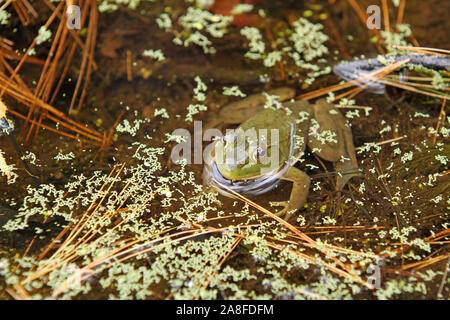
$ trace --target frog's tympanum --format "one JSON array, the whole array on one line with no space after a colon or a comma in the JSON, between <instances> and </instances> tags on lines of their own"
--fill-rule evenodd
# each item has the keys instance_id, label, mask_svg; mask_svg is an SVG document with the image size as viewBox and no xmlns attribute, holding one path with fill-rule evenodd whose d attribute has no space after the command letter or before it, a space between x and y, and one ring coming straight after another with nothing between
<instances>
[{"instance_id":1,"label":"frog's tympanum","mask_svg":"<svg viewBox=\"0 0 450 320\"><path fill-rule=\"evenodd\" d=\"M228 125L239 124L238 128L228 133L221 139L216 141L207 158L204 170L204 181L222 194L233 197L231 190L245 196L252 196L267 192L277 187L282 180L292 181L293 185L289 201L275 203L284 208L275 214L288 218L298 209L302 208L306 202L310 184L309 176L294 166L302 157L307 146L317 155L323 159L334 163L337 173L336 189L341 190L351 177L358 175L358 171L351 131L341 113L323 99L312 105L305 101L277 103L272 106L265 106L266 94L257 94L222 108L216 118L208 124L206 128ZM294 97L295 91L289 88L280 88L267 93L278 96L278 101L288 100Z\"/></svg>"}]
</instances>

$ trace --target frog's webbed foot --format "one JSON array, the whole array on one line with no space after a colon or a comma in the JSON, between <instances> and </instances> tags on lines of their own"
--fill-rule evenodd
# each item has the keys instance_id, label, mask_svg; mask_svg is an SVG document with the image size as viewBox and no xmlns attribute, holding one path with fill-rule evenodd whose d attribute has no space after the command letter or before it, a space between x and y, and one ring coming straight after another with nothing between
<instances>
[{"instance_id":1,"label":"frog's webbed foot","mask_svg":"<svg viewBox=\"0 0 450 320\"><path fill-rule=\"evenodd\" d=\"M317 122L312 124L310 128L311 129L308 138L308 144L315 152L318 156L326 160L334 163L338 174L336 187L340 191L352 177L360 175L356 158L351 129L345 125L345 119L340 112L336 110L333 106L322 99L318 101L314 107L314 117Z\"/></svg>"},{"instance_id":2,"label":"frog's webbed foot","mask_svg":"<svg viewBox=\"0 0 450 320\"><path fill-rule=\"evenodd\" d=\"M294 212L303 207L306 202L310 184L310 179L308 175L302 171L292 166L281 178L281 179L293 182L292 188L289 201L285 201L272 203L274 205L283 207L283 209L275 213L277 215L287 220L291 217Z\"/></svg>"},{"instance_id":3,"label":"frog's webbed foot","mask_svg":"<svg viewBox=\"0 0 450 320\"><path fill-rule=\"evenodd\" d=\"M272 207L273 206L282 207L282 209L274 213L276 215L280 217L281 217L285 216L288 212L289 205L289 201L281 201L277 202L271 202ZM289 217L286 217L286 220L290 219L288 218L293 214L290 214ZM294 208L293 210L295 210Z\"/></svg>"}]
</instances>

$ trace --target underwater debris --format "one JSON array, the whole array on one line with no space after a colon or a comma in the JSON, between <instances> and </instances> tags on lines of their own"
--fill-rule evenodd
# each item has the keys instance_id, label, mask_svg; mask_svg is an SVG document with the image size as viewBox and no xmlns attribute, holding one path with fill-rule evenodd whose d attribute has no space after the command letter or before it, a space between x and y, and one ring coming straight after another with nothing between
<instances>
[{"instance_id":1,"label":"underwater debris","mask_svg":"<svg viewBox=\"0 0 450 320\"><path fill-rule=\"evenodd\" d=\"M363 76L384 68L387 64L399 62L410 58L410 61L402 66L401 69L415 67L421 67L436 71L450 71L450 56L411 54L406 55L388 56L384 57L382 56L372 59L349 61L341 62L333 68L334 73L346 81L351 81L359 79ZM357 85L361 87L366 87L370 92L378 94L383 94L385 90L385 84L374 80L376 79L369 78L366 80L358 82ZM401 79L407 79L407 75L404 73L400 73Z\"/></svg>"}]
</instances>

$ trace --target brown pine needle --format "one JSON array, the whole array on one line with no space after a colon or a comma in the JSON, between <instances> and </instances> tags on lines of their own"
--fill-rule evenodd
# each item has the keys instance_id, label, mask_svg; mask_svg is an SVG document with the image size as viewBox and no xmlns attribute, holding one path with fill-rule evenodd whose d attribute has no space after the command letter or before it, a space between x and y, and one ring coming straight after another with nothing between
<instances>
[{"instance_id":1,"label":"brown pine needle","mask_svg":"<svg viewBox=\"0 0 450 320\"><path fill-rule=\"evenodd\" d=\"M90 139L97 141L99 143L103 143L103 136L99 133L69 118L63 113L35 96L26 86L15 83L5 77L5 75L0 72L0 87L5 89L7 94L24 104L32 110L33 106L37 106L49 112L46 117L63 126ZM32 120L28 117L32 116L30 111L29 116L25 117L10 109L7 110L7 111L27 120L31 123L74 139L83 140L77 137L52 128L39 123L39 121ZM56 117L52 116L51 114L55 115Z\"/></svg>"},{"instance_id":2,"label":"brown pine needle","mask_svg":"<svg viewBox=\"0 0 450 320\"><path fill-rule=\"evenodd\" d=\"M350 81L349 81L342 84L339 84L324 88L323 88L303 94L296 97L296 99L309 100L322 96L331 92L337 91L354 86L355 84Z\"/></svg>"},{"instance_id":3,"label":"brown pine needle","mask_svg":"<svg viewBox=\"0 0 450 320\"><path fill-rule=\"evenodd\" d=\"M443 117L445 107L447 99L444 99L442 105L438 119L433 140L433 145L435 145L437 140L437 136L439 131L441 120Z\"/></svg>"},{"instance_id":4,"label":"brown pine needle","mask_svg":"<svg viewBox=\"0 0 450 320\"><path fill-rule=\"evenodd\" d=\"M128 50L126 52L126 57L127 75L127 79L130 83L133 79L132 70L132 65L131 52L132 51Z\"/></svg>"},{"instance_id":5,"label":"brown pine needle","mask_svg":"<svg viewBox=\"0 0 450 320\"><path fill-rule=\"evenodd\" d=\"M53 132L57 133L57 134L65 136L72 139L80 141L84 141L92 144L93 142L92 140L88 140L68 133L51 127L43 124L40 124L41 127ZM26 117L17 112L14 111L8 108L8 112L23 119L26 119ZM37 125L38 123L37 121L31 120L30 121L30 122ZM98 144L101 144L101 139L94 139L98 141Z\"/></svg>"},{"instance_id":6,"label":"brown pine needle","mask_svg":"<svg viewBox=\"0 0 450 320\"><path fill-rule=\"evenodd\" d=\"M13 299L18 300L26 300L26 298L25 298L11 288L6 288L5 290Z\"/></svg>"},{"instance_id":7,"label":"brown pine needle","mask_svg":"<svg viewBox=\"0 0 450 320\"><path fill-rule=\"evenodd\" d=\"M348 105L343 105L335 104L336 109L337 108L344 109L357 109L368 110L372 110L373 108L368 106L364 106Z\"/></svg>"},{"instance_id":8,"label":"brown pine needle","mask_svg":"<svg viewBox=\"0 0 450 320\"><path fill-rule=\"evenodd\" d=\"M395 49L410 51L417 52L427 54L441 55L445 56L446 54L450 54L450 50L441 49L425 47L418 47L400 46L393 46L394 50Z\"/></svg>"},{"instance_id":9,"label":"brown pine needle","mask_svg":"<svg viewBox=\"0 0 450 320\"><path fill-rule=\"evenodd\" d=\"M386 144L397 141L404 139L407 136L401 136L403 137L399 137L391 139L376 143L377 146L378 144L378 146ZM364 148L362 147L356 147L355 150L361 150Z\"/></svg>"},{"instance_id":10,"label":"brown pine needle","mask_svg":"<svg viewBox=\"0 0 450 320\"><path fill-rule=\"evenodd\" d=\"M392 86L396 87L413 92L433 97L441 99L449 99L450 95L436 93L423 90L416 89L415 87L400 83L400 82L393 81L386 79L380 79L379 82Z\"/></svg>"},{"instance_id":11,"label":"brown pine needle","mask_svg":"<svg viewBox=\"0 0 450 320\"><path fill-rule=\"evenodd\" d=\"M390 32L391 30L390 31L389 14L388 5L387 0L382 0L382 5L383 15L384 19L385 31Z\"/></svg>"},{"instance_id":12,"label":"brown pine needle","mask_svg":"<svg viewBox=\"0 0 450 320\"><path fill-rule=\"evenodd\" d=\"M38 17L38 14L31 4L30 4L28 0L21 0L22 2L26 7L31 14L36 18Z\"/></svg>"},{"instance_id":13,"label":"brown pine needle","mask_svg":"<svg viewBox=\"0 0 450 320\"><path fill-rule=\"evenodd\" d=\"M31 298L25 289L19 284L17 283L13 285L13 286L15 290L8 288L5 290L16 300L31 300Z\"/></svg>"},{"instance_id":14,"label":"brown pine needle","mask_svg":"<svg viewBox=\"0 0 450 320\"><path fill-rule=\"evenodd\" d=\"M404 12L405 10L406 0L401 0L399 7L397 16L396 25L399 25L403 23Z\"/></svg>"},{"instance_id":15,"label":"brown pine needle","mask_svg":"<svg viewBox=\"0 0 450 320\"><path fill-rule=\"evenodd\" d=\"M367 17L366 18L366 13L363 11L359 5L356 0L348 0L349 4L350 4L357 14L361 21L361 22L366 23Z\"/></svg>"},{"instance_id":16,"label":"brown pine needle","mask_svg":"<svg viewBox=\"0 0 450 320\"><path fill-rule=\"evenodd\" d=\"M432 237L427 238L427 241L434 240L438 240L443 238L449 235L450 235L450 229L447 229L438 233Z\"/></svg>"},{"instance_id":17,"label":"brown pine needle","mask_svg":"<svg viewBox=\"0 0 450 320\"><path fill-rule=\"evenodd\" d=\"M354 93L353 96L360 92L366 87L372 83L377 81L382 78L394 71L398 68L407 63L410 62L410 59L406 59L389 65L385 67L375 71L369 74L365 74L358 78L354 80L324 88L320 89L297 96L296 99L310 100L324 95L332 92L337 91L351 87L355 86L361 83L366 82L363 86L355 88L336 97L335 97L334 101L335 101L352 93Z\"/></svg>"},{"instance_id":18,"label":"brown pine needle","mask_svg":"<svg viewBox=\"0 0 450 320\"><path fill-rule=\"evenodd\" d=\"M350 5L354 10L366 28L366 23L368 18L367 14L363 10L356 0L347 0ZM369 30L369 32L376 35L379 40L377 44L377 48L380 53L383 54L385 53L383 48L380 45L381 38L379 30L375 28L376 29Z\"/></svg>"},{"instance_id":19,"label":"brown pine needle","mask_svg":"<svg viewBox=\"0 0 450 320\"><path fill-rule=\"evenodd\" d=\"M217 182L222 187L232 194L237 198L242 201L249 204L264 213L284 226L288 229L296 234L299 238L303 240L312 247L326 254L321 246L314 240L296 228L285 220L274 214L268 210L259 205L238 193ZM365 282L356 275L352 273L348 273L337 268L331 265L327 264L327 267L339 274L356 278L358 282L362 283L369 288L373 290L373 286L370 284ZM332 259L338 264L342 264L339 260L333 257ZM302 256L309 257L299 252L298 254ZM280 248L277 245L276 248Z\"/></svg>"},{"instance_id":20,"label":"brown pine needle","mask_svg":"<svg viewBox=\"0 0 450 320\"><path fill-rule=\"evenodd\" d=\"M402 76L393 74L395 75L387 75L386 78L395 80L399 80L404 78L408 80L430 82L434 80L434 78L430 77L411 76L408 75L406 78ZM446 82L450 82L450 79L446 78L443 78L442 81Z\"/></svg>"},{"instance_id":21,"label":"brown pine needle","mask_svg":"<svg viewBox=\"0 0 450 320\"><path fill-rule=\"evenodd\" d=\"M450 254L446 254L438 256L437 257L412 263L405 265L400 269L403 270L413 269L413 271L417 271L420 269L424 268L441 261L449 258L450 256Z\"/></svg>"},{"instance_id":22,"label":"brown pine needle","mask_svg":"<svg viewBox=\"0 0 450 320\"><path fill-rule=\"evenodd\" d=\"M411 61L412 60L408 58L391 64L381 69L371 73L367 75L363 75L359 78L356 80L361 81L368 80L365 84L359 87L355 88L354 92L349 95L348 98L351 99L371 84L381 79L405 64ZM339 99L341 96L335 98L335 100Z\"/></svg>"},{"instance_id":23,"label":"brown pine needle","mask_svg":"<svg viewBox=\"0 0 450 320\"><path fill-rule=\"evenodd\" d=\"M330 30L342 54L345 59L349 60L351 59L351 55L349 53L342 40L341 34L333 22L333 20L329 17L325 20L325 22Z\"/></svg>"},{"instance_id":24,"label":"brown pine needle","mask_svg":"<svg viewBox=\"0 0 450 320\"><path fill-rule=\"evenodd\" d=\"M85 8L90 8L88 35L86 41L85 46L83 50L82 62L75 88L71 103L69 109L69 114L73 109L80 90L82 81L84 77L84 85L79 99L78 104L77 110L80 110L82 104L85 96L90 77L91 69L91 63L88 63L90 59L88 58L93 57L95 49L95 44L97 32L97 26L98 12L97 5L96 1L91 0L87 1ZM86 77L83 76L86 72Z\"/></svg>"},{"instance_id":25,"label":"brown pine needle","mask_svg":"<svg viewBox=\"0 0 450 320\"><path fill-rule=\"evenodd\" d=\"M333 272L345 278L351 278L361 284L372 290L375 289L372 285L368 283L354 273L352 273L347 270L343 270L336 267L326 262L322 262L324 266ZM318 263L316 259L305 254L299 251L294 250L277 245L266 240L266 245L275 249L282 251L286 251L290 252L299 256L305 260L311 263L316 264Z\"/></svg>"},{"instance_id":26,"label":"brown pine needle","mask_svg":"<svg viewBox=\"0 0 450 320\"><path fill-rule=\"evenodd\" d=\"M8 0L4 5L0 7L0 10L4 10L14 1L12 0Z\"/></svg>"},{"instance_id":27,"label":"brown pine needle","mask_svg":"<svg viewBox=\"0 0 450 320\"><path fill-rule=\"evenodd\" d=\"M217 182L223 188L231 193L237 198L242 201L249 204L255 208L259 210L278 222L299 236L300 238L308 243L318 246L316 242L311 238L306 235L302 232L293 226L285 220L274 214L268 210L238 193L233 190L229 189L228 187Z\"/></svg>"},{"instance_id":28,"label":"brown pine needle","mask_svg":"<svg viewBox=\"0 0 450 320\"><path fill-rule=\"evenodd\" d=\"M15 78L14 77L18 72L24 63L26 58L31 50L34 48L37 43L38 38L36 37L26 51L23 57L18 64L14 70L13 75L12 73L11 78ZM61 2L44 25L45 28L48 28L56 17L58 12L60 11L64 3L65 2ZM0 92L0 98L2 97L8 87L2 89Z\"/></svg>"}]
</instances>

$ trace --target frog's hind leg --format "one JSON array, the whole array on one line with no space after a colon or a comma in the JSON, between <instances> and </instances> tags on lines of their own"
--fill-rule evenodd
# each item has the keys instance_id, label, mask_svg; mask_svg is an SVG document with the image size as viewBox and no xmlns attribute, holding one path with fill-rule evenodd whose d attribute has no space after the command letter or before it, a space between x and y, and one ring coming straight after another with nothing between
<instances>
[{"instance_id":1,"label":"frog's hind leg","mask_svg":"<svg viewBox=\"0 0 450 320\"><path fill-rule=\"evenodd\" d=\"M341 190L353 176L361 176L361 172L360 172L356 158L355 152L355 148L353 142L353 137L350 128L346 127L343 131L343 138L342 142L344 152L339 162L335 163L335 167L338 174L336 184L337 190Z\"/></svg>"},{"instance_id":2,"label":"frog's hind leg","mask_svg":"<svg viewBox=\"0 0 450 320\"><path fill-rule=\"evenodd\" d=\"M326 160L334 163L338 174L336 187L340 191L350 179L354 176L360 175L356 158L351 129L345 125L345 119L339 111L334 108L334 106L321 99L313 107L314 119L317 121L311 121L308 137L308 145L318 156Z\"/></svg>"},{"instance_id":3,"label":"frog's hind leg","mask_svg":"<svg viewBox=\"0 0 450 320\"><path fill-rule=\"evenodd\" d=\"M280 216L285 216L284 219L289 220L293 213L304 206L306 202L310 184L310 179L308 175L302 171L294 167L290 167L286 173L281 177L281 179L293 182L292 188L289 201L275 202L274 205L283 206L283 209L275 213L276 215Z\"/></svg>"}]
</instances>

